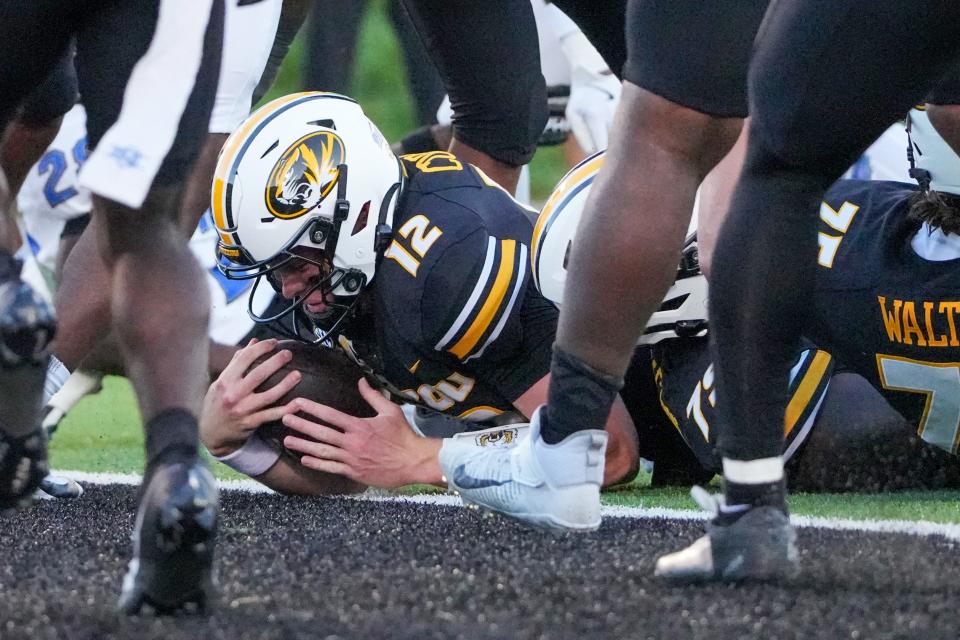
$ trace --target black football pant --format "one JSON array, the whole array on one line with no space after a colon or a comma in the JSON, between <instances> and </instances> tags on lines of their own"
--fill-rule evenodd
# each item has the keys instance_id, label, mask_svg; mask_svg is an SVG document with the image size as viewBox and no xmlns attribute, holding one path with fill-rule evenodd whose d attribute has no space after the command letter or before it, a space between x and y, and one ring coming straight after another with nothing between
<instances>
[{"instance_id":1,"label":"black football pant","mask_svg":"<svg viewBox=\"0 0 960 640\"><path fill-rule=\"evenodd\" d=\"M818 248L816 226L820 200L827 187L891 124L927 95L960 52L960 4L951 0L832 0L777 0L770 9L760 33L749 76L750 111L753 117L747 161L715 251L709 306L721 426L718 447L725 457L743 461L781 454L788 375L810 304Z\"/></svg>"}]
</instances>

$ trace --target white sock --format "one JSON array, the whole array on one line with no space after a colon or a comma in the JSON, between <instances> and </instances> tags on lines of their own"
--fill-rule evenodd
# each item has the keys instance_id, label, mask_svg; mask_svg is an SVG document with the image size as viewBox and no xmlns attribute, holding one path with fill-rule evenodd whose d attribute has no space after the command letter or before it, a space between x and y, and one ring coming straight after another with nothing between
<instances>
[{"instance_id":1,"label":"white sock","mask_svg":"<svg viewBox=\"0 0 960 640\"><path fill-rule=\"evenodd\" d=\"M50 400L64 385L71 374L64 364L55 357L51 355L48 365L44 385L43 405L46 406Z\"/></svg>"},{"instance_id":2,"label":"white sock","mask_svg":"<svg viewBox=\"0 0 960 640\"><path fill-rule=\"evenodd\" d=\"M77 369L69 378L55 395L48 400L47 404L59 410L65 415L86 395L97 392L100 388L100 384L103 374L96 371Z\"/></svg>"}]
</instances>

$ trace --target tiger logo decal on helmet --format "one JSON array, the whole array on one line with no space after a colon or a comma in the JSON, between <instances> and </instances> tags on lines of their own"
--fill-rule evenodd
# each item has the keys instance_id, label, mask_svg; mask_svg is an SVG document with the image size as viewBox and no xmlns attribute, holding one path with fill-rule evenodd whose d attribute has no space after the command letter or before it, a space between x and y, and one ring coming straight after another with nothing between
<instances>
[{"instance_id":1,"label":"tiger logo decal on helmet","mask_svg":"<svg viewBox=\"0 0 960 640\"><path fill-rule=\"evenodd\" d=\"M253 291L262 283L282 294L283 273L292 265L312 264L316 271L303 291L287 297L263 316L248 305L248 312L256 322L271 323L276 330L296 339L319 344L333 339L349 323L362 292L373 282L380 259L391 235L394 213L404 182L403 166L373 122L368 119L359 104L347 96L323 92L304 92L276 99L252 113L226 141L219 156L212 189L211 212L219 235L217 268L230 280L254 280ZM326 310L311 312L303 305L315 290L323 296Z\"/></svg>"},{"instance_id":2,"label":"tiger logo decal on helmet","mask_svg":"<svg viewBox=\"0 0 960 640\"><path fill-rule=\"evenodd\" d=\"M267 210L278 218L287 220L300 217L321 203L333 189L339 176L339 166L346 161L344 142L336 133L329 131L320 131L308 134L297 140L282 153L270 173L265 198Z\"/></svg>"}]
</instances>

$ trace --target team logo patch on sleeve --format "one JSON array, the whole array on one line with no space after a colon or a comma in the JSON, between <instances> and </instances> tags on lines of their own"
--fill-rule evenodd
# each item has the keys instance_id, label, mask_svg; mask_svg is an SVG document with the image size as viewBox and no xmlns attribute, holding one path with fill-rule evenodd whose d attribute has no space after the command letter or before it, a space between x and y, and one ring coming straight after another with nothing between
<instances>
[{"instance_id":1,"label":"team logo patch on sleeve","mask_svg":"<svg viewBox=\"0 0 960 640\"><path fill-rule=\"evenodd\" d=\"M339 176L338 166L345 162L345 147L338 134L328 131L320 131L308 134L295 142L279 157L270 174L265 200L268 210L275 216L282 219L292 219L303 215L318 205L332 190Z\"/></svg>"}]
</instances>

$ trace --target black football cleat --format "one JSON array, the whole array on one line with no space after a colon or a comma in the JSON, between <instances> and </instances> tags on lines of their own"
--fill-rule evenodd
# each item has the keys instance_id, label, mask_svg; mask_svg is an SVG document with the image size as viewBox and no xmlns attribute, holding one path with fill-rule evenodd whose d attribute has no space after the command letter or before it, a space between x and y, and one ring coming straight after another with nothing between
<instances>
[{"instance_id":1,"label":"black football cleat","mask_svg":"<svg viewBox=\"0 0 960 640\"><path fill-rule=\"evenodd\" d=\"M14 438L0 430L0 512L23 508L31 503L35 491L49 472L47 457L47 441L41 429L25 436Z\"/></svg>"},{"instance_id":2,"label":"black football cleat","mask_svg":"<svg viewBox=\"0 0 960 640\"><path fill-rule=\"evenodd\" d=\"M218 524L218 497L216 483L205 462L198 458L191 461L182 461L160 464L150 476L141 500L133 533L134 551L123 586L118 606L122 613L138 615L145 604L149 606L158 614L171 614L181 611L205 612L214 597L215 581L213 570L214 550Z\"/></svg>"},{"instance_id":3,"label":"black football cleat","mask_svg":"<svg viewBox=\"0 0 960 640\"><path fill-rule=\"evenodd\" d=\"M655 575L674 584L712 582L775 581L790 579L798 573L799 567L795 531L784 511L774 506L754 506L741 511L726 510L722 504L715 504L713 520L707 525L707 534L680 551L660 557L656 562ZM693 497L703 506L706 492L696 486L702 493Z\"/></svg>"},{"instance_id":4,"label":"black football cleat","mask_svg":"<svg viewBox=\"0 0 960 640\"><path fill-rule=\"evenodd\" d=\"M45 364L49 345L55 334L56 323L52 306L35 292L30 286L17 278L0 281L0 367L13 368L31 364L37 365Z\"/></svg>"}]
</instances>

